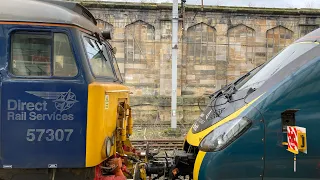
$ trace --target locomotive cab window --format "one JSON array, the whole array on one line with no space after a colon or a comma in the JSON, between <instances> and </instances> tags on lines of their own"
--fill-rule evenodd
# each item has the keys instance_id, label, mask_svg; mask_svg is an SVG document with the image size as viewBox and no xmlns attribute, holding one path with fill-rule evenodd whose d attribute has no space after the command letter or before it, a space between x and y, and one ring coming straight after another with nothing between
<instances>
[{"instance_id":1,"label":"locomotive cab window","mask_svg":"<svg viewBox=\"0 0 320 180\"><path fill-rule=\"evenodd\" d=\"M114 66L115 72L119 81L122 82L123 82L123 81L119 67L116 59L114 55L109 48L107 48L109 56L112 60L113 66Z\"/></svg>"},{"instance_id":2,"label":"locomotive cab window","mask_svg":"<svg viewBox=\"0 0 320 180\"><path fill-rule=\"evenodd\" d=\"M104 45L100 45L98 41L92 39L87 37L84 37L84 44L86 52L93 75L97 77L102 77L116 79L116 76L113 70L113 69L110 57L106 54L106 48Z\"/></svg>"},{"instance_id":3,"label":"locomotive cab window","mask_svg":"<svg viewBox=\"0 0 320 180\"><path fill-rule=\"evenodd\" d=\"M55 76L72 77L77 75L78 71L73 54L70 43L66 34L62 33L32 33L18 32L11 35L11 52L10 71L13 75L17 76L32 77L42 77Z\"/></svg>"}]
</instances>

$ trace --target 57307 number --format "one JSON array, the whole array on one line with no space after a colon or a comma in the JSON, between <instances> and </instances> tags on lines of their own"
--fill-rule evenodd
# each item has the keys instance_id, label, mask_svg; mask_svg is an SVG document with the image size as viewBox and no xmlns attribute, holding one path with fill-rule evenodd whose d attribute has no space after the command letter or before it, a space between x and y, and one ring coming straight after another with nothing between
<instances>
[{"instance_id":1,"label":"57307 number","mask_svg":"<svg viewBox=\"0 0 320 180\"><path fill-rule=\"evenodd\" d=\"M28 129L27 132L26 136L26 140L30 142L37 141L69 141L71 136L73 132L73 129Z\"/></svg>"}]
</instances>

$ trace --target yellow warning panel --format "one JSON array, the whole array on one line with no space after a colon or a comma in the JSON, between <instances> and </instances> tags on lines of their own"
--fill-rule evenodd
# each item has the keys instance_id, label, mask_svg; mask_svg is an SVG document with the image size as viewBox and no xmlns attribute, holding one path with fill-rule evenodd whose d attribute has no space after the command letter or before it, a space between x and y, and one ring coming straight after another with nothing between
<instances>
[{"instance_id":1,"label":"yellow warning panel","mask_svg":"<svg viewBox=\"0 0 320 180\"><path fill-rule=\"evenodd\" d=\"M307 141L306 128L300 127L295 127L297 128L298 138L298 149L299 151L307 154Z\"/></svg>"},{"instance_id":2,"label":"yellow warning panel","mask_svg":"<svg viewBox=\"0 0 320 180\"><path fill-rule=\"evenodd\" d=\"M307 139L306 128L302 127L294 126L287 126L287 141L288 148L287 150L292 153L297 154L300 152L307 154ZM284 142L283 144L285 144Z\"/></svg>"}]
</instances>

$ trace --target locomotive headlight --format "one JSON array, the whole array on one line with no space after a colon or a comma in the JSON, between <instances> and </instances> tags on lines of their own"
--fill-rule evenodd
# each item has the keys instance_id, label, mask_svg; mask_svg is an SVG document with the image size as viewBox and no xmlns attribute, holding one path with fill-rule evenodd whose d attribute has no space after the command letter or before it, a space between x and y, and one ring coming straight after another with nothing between
<instances>
[{"instance_id":1,"label":"locomotive headlight","mask_svg":"<svg viewBox=\"0 0 320 180\"><path fill-rule=\"evenodd\" d=\"M107 157L109 157L112 153L113 148L115 144L115 132L114 132L111 137L106 137L104 141L104 144L102 149Z\"/></svg>"},{"instance_id":2,"label":"locomotive headlight","mask_svg":"<svg viewBox=\"0 0 320 180\"><path fill-rule=\"evenodd\" d=\"M245 117L239 117L225 123L215 129L208 134L201 142L199 146L199 150L207 152L218 151L224 148L231 143L240 136L247 130L249 129L252 123L252 121Z\"/></svg>"},{"instance_id":3,"label":"locomotive headlight","mask_svg":"<svg viewBox=\"0 0 320 180\"><path fill-rule=\"evenodd\" d=\"M106 155L109 156L110 156L111 152L112 145L112 141L111 138L108 137L106 140Z\"/></svg>"}]
</instances>

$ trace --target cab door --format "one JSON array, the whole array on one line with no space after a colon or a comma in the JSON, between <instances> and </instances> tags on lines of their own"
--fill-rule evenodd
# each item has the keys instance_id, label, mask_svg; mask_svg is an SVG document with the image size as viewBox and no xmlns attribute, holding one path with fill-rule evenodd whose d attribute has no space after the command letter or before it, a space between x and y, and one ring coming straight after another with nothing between
<instances>
[{"instance_id":1,"label":"cab door","mask_svg":"<svg viewBox=\"0 0 320 180\"><path fill-rule=\"evenodd\" d=\"M320 102L318 98L316 98L320 92L320 75L319 71L320 65L319 57L318 61L312 65L301 71L296 75L292 76L288 81L284 83L267 97L264 104L261 109L266 123L265 144L265 165L264 180L281 180L285 179L304 180L314 180L320 178L320 160L319 131L320 121L319 110ZM294 171L294 154L287 150L287 145L281 143L283 142L287 142L286 126L297 126L306 128L307 139L306 143L307 147L307 153L300 152L296 156L296 171Z\"/></svg>"},{"instance_id":2,"label":"cab door","mask_svg":"<svg viewBox=\"0 0 320 180\"><path fill-rule=\"evenodd\" d=\"M14 27L8 26L6 31L7 35L7 57L8 67L2 84L1 105L2 114L1 115L1 150L2 166L9 168L41 168L84 167L85 163L85 148L87 97L87 86L81 71L75 44L71 44L73 37L71 32L67 29L52 29L48 28L42 29L34 27L31 29L13 29Z\"/></svg>"}]
</instances>

